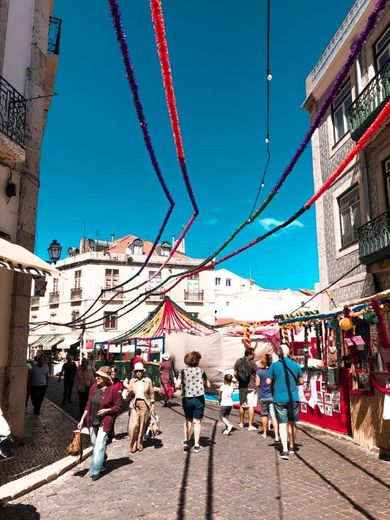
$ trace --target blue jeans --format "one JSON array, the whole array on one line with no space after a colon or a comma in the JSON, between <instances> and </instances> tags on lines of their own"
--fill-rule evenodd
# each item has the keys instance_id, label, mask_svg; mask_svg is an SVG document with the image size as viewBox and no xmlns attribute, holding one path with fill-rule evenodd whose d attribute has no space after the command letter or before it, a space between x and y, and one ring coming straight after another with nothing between
<instances>
[{"instance_id":1,"label":"blue jeans","mask_svg":"<svg viewBox=\"0 0 390 520\"><path fill-rule=\"evenodd\" d=\"M90 429L90 437L94 448L92 454L91 461L88 473L91 476L95 475L99 475L102 469L104 462L106 449L106 445L108 433L103 431L103 427L93 426Z\"/></svg>"}]
</instances>

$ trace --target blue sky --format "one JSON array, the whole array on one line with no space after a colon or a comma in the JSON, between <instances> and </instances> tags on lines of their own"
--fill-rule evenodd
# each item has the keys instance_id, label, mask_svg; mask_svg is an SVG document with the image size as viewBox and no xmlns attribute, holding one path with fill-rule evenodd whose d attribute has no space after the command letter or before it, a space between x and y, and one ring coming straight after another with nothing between
<instances>
[{"instance_id":1,"label":"blue sky","mask_svg":"<svg viewBox=\"0 0 390 520\"><path fill-rule=\"evenodd\" d=\"M63 20L59 66L55 89L60 94L52 100L42 151L36 246L37 253L47 259L47 248L52 239L60 241L64 249L77 245L85 230L88 237L109 239L112 232L118 237L133 234L153 241L167 210L167 202L152 168L143 142L106 0L84 0L80 2L56 0L54 14ZM266 161L265 136L266 80L266 2L257 0L164 0L163 5L172 71L188 169L200 214L186 238L186 253L195 257L206 257L216 249L250 213ZM305 79L353 4L353 0L271 0L271 36L270 55L272 75L270 117L271 159L265 187L260 197L260 203L282 173L309 128L309 116L300 107L305 98ZM120 4L129 48L149 129L160 165L177 205L163 236L168 240L178 235L192 213L177 161L166 107L148 0L121 0ZM221 265L268 288L312 288L318 279L315 214L313 209L288 228ZM289 217L313 194L311 151L308 147L278 195L258 219L242 231L225 252L238 248Z\"/></svg>"}]
</instances>

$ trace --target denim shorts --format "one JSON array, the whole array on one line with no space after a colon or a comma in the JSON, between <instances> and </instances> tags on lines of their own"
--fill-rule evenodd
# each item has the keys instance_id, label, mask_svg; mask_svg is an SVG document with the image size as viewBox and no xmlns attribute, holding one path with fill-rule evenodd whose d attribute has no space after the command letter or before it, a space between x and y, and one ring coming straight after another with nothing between
<instances>
[{"instance_id":1,"label":"denim shorts","mask_svg":"<svg viewBox=\"0 0 390 520\"><path fill-rule=\"evenodd\" d=\"M221 406L220 409L220 418L225 418L229 417L230 414L232 409L232 406Z\"/></svg>"},{"instance_id":2,"label":"denim shorts","mask_svg":"<svg viewBox=\"0 0 390 520\"><path fill-rule=\"evenodd\" d=\"M273 398L271 397L269 398L262 398L260 399L261 411L261 415L263 416L267 416L270 414L274 414L275 412L273 402Z\"/></svg>"},{"instance_id":3,"label":"denim shorts","mask_svg":"<svg viewBox=\"0 0 390 520\"><path fill-rule=\"evenodd\" d=\"M292 422L296 423L299 418L299 404L298 400L293 402L280 403L274 402L276 417L279 423L284 424L288 422Z\"/></svg>"},{"instance_id":4,"label":"denim shorts","mask_svg":"<svg viewBox=\"0 0 390 520\"><path fill-rule=\"evenodd\" d=\"M203 418L205 404L205 400L204 396L198 396L196 397L182 398L182 404L186 419L192 421L193 419L200 420Z\"/></svg>"}]
</instances>

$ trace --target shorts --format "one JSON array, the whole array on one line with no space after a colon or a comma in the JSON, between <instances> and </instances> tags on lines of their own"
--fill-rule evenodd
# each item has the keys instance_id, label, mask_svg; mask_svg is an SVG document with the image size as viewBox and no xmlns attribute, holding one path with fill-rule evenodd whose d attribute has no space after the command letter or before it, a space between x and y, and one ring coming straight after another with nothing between
<instances>
[{"instance_id":1,"label":"shorts","mask_svg":"<svg viewBox=\"0 0 390 520\"><path fill-rule=\"evenodd\" d=\"M243 388L239 388L239 394L240 406L254 407L257 406L257 394L255 390L253 389Z\"/></svg>"},{"instance_id":2,"label":"shorts","mask_svg":"<svg viewBox=\"0 0 390 520\"><path fill-rule=\"evenodd\" d=\"M220 409L220 418L228 418L231 412L232 408L232 406L221 406Z\"/></svg>"},{"instance_id":3,"label":"shorts","mask_svg":"<svg viewBox=\"0 0 390 520\"><path fill-rule=\"evenodd\" d=\"M273 402L273 398L272 397L270 398L260 398L261 411L261 415L263 416L267 416L270 414L275 414L275 411Z\"/></svg>"},{"instance_id":4,"label":"shorts","mask_svg":"<svg viewBox=\"0 0 390 520\"><path fill-rule=\"evenodd\" d=\"M298 400L293 402L279 403L274 402L275 411L276 417L279 423L284 424L288 422L292 422L296 423L299 418L299 404Z\"/></svg>"},{"instance_id":5,"label":"shorts","mask_svg":"<svg viewBox=\"0 0 390 520\"><path fill-rule=\"evenodd\" d=\"M192 421L193 419L197 420L201 420L203 417L205 404L205 400L204 396L198 396L196 397L182 398L182 404L186 419Z\"/></svg>"}]
</instances>

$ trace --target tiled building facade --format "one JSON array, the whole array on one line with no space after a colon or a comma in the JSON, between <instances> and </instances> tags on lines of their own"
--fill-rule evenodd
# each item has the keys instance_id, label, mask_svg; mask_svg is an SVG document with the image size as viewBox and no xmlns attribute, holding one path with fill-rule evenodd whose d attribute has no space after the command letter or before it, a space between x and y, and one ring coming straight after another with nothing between
<instances>
[{"instance_id":1,"label":"tiled building facade","mask_svg":"<svg viewBox=\"0 0 390 520\"><path fill-rule=\"evenodd\" d=\"M390 187L390 128L386 123L368 144L353 160L334 184L316 203L317 230L321 289L333 284L330 288L335 303L338 307L349 301L390 288L390 234L389 229ZM314 182L316 191L326 181L347 155L390 97L390 11L387 6L383 11L380 19L362 47L360 54L321 123L312 138ZM372 0L357 0L316 65L306 80L307 97L304 106L309 112L312 120L354 44L376 3ZM323 310L332 309L333 304L325 293L322 298L321 306Z\"/></svg>"}]
</instances>

